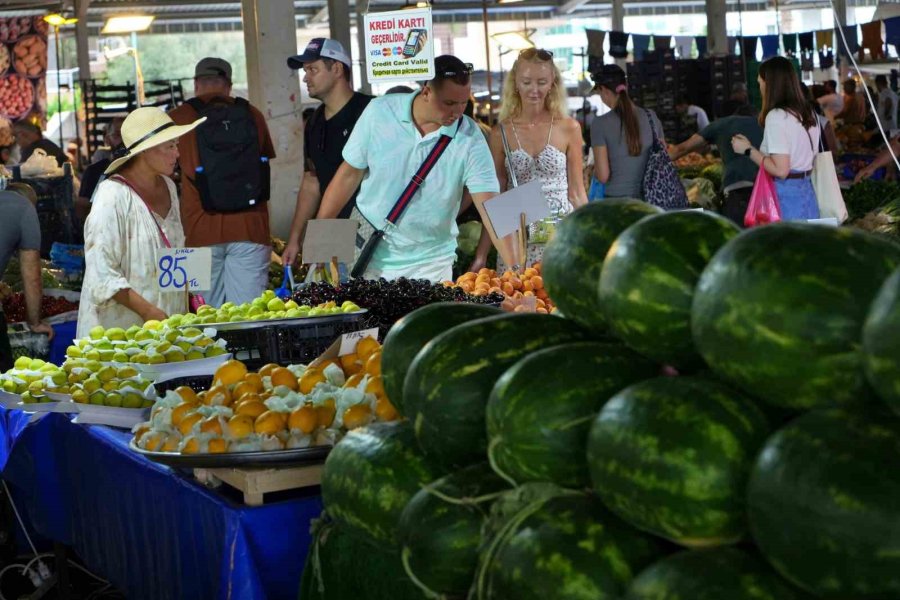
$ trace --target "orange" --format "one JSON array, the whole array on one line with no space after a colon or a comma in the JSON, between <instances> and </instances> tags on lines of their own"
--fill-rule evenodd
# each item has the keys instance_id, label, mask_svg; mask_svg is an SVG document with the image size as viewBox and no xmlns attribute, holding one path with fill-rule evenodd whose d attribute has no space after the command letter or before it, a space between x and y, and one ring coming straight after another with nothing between
<instances>
[{"instance_id":1,"label":"orange","mask_svg":"<svg viewBox=\"0 0 900 600\"><path fill-rule=\"evenodd\" d=\"M351 375L346 381L343 387L346 388L354 388L358 386L361 382L364 376L364 373L356 373L358 374Z\"/></svg>"},{"instance_id":2,"label":"orange","mask_svg":"<svg viewBox=\"0 0 900 600\"><path fill-rule=\"evenodd\" d=\"M381 369L381 352L371 355L365 364L365 372L372 376L380 376L382 372Z\"/></svg>"},{"instance_id":3,"label":"orange","mask_svg":"<svg viewBox=\"0 0 900 600\"><path fill-rule=\"evenodd\" d=\"M379 421L394 421L398 419L399 415L395 408L386 397L379 397L376 402L375 414Z\"/></svg>"},{"instance_id":4,"label":"orange","mask_svg":"<svg viewBox=\"0 0 900 600\"><path fill-rule=\"evenodd\" d=\"M222 453L226 452L228 443L224 439L220 438L214 438L209 440L208 445L208 453Z\"/></svg>"},{"instance_id":5,"label":"orange","mask_svg":"<svg viewBox=\"0 0 900 600\"><path fill-rule=\"evenodd\" d=\"M154 431L148 431L142 436L138 442L139 446L148 451L159 451L163 446L166 440L166 434Z\"/></svg>"},{"instance_id":6,"label":"orange","mask_svg":"<svg viewBox=\"0 0 900 600\"><path fill-rule=\"evenodd\" d=\"M191 403L199 403L199 398L198 400L197 394L193 389L187 386L179 386L173 391L177 394L186 402Z\"/></svg>"},{"instance_id":7,"label":"orange","mask_svg":"<svg viewBox=\"0 0 900 600\"><path fill-rule=\"evenodd\" d=\"M160 451L169 452L177 452L181 441L181 437L174 433L167 436L163 445Z\"/></svg>"},{"instance_id":8,"label":"orange","mask_svg":"<svg viewBox=\"0 0 900 600\"><path fill-rule=\"evenodd\" d=\"M245 402L252 401L260 402L261 399L258 393L252 392L247 392L240 396L241 397L233 396L236 398L232 406L233 408L240 404Z\"/></svg>"},{"instance_id":9,"label":"orange","mask_svg":"<svg viewBox=\"0 0 900 600\"><path fill-rule=\"evenodd\" d=\"M538 271L535 267L530 267L525 269L523 275L527 277L533 277L538 275Z\"/></svg>"},{"instance_id":10,"label":"orange","mask_svg":"<svg viewBox=\"0 0 900 600\"><path fill-rule=\"evenodd\" d=\"M298 387L298 380L289 369L283 367L279 367L272 370L270 374L272 386L285 386L289 388L293 391L297 391Z\"/></svg>"},{"instance_id":11,"label":"orange","mask_svg":"<svg viewBox=\"0 0 900 600\"><path fill-rule=\"evenodd\" d=\"M171 421L173 426L177 427L185 416L197 409L199 405L191 402L186 401L179 405L172 410L171 417Z\"/></svg>"},{"instance_id":12,"label":"orange","mask_svg":"<svg viewBox=\"0 0 900 600\"><path fill-rule=\"evenodd\" d=\"M263 402L251 400L249 401L245 401L241 403L236 407L235 411L237 415L246 415L254 419L255 419L268 410L268 409Z\"/></svg>"},{"instance_id":13,"label":"orange","mask_svg":"<svg viewBox=\"0 0 900 600\"><path fill-rule=\"evenodd\" d=\"M242 380L247 374L247 368L243 363L237 360L231 359L223 363L216 369L213 380L224 385L230 385L235 384Z\"/></svg>"},{"instance_id":14,"label":"orange","mask_svg":"<svg viewBox=\"0 0 900 600\"><path fill-rule=\"evenodd\" d=\"M324 359L319 365L311 368L319 369L318 370L323 372L329 365L333 364L339 367L341 366L339 359L336 358Z\"/></svg>"},{"instance_id":15,"label":"orange","mask_svg":"<svg viewBox=\"0 0 900 600\"><path fill-rule=\"evenodd\" d=\"M367 404L360 404L349 407L343 414L343 425L348 431L365 425L369 423L371 415L371 410Z\"/></svg>"},{"instance_id":16,"label":"orange","mask_svg":"<svg viewBox=\"0 0 900 600\"><path fill-rule=\"evenodd\" d=\"M245 414L236 414L229 419L227 426L228 433L232 439L241 439L254 432L255 417Z\"/></svg>"},{"instance_id":17,"label":"orange","mask_svg":"<svg viewBox=\"0 0 900 600\"><path fill-rule=\"evenodd\" d=\"M190 436L185 438L181 451L184 454L196 454L200 452L200 443L197 437L193 436Z\"/></svg>"},{"instance_id":18,"label":"orange","mask_svg":"<svg viewBox=\"0 0 900 600\"><path fill-rule=\"evenodd\" d=\"M206 389L202 391L197 394L197 398L199 403L205 404L205 400L207 393Z\"/></svg>"},{"instance_id":19,"label":"orange","mask_svg":"<svg viewBox=\"0 0 900 600\"><path fill-rule=\"evenodd\" d=\"M201 433L212 433L216 435L222 435L223 433L222 423L219 417L215 415L203 419L200 423L200 429Z\"/></svg>"},{"instance_id":20,"label":"orange","mask_svg":"<svg viewBox=\"0 0 900 600\"><path fill-rule=\"evenodd\" d=\"M142 436L146 433L151 430L149 423L141 423L138 427L134 429L133 434L133 439L136 445L138 445Z\"/></svg>"},{"instance_id":21,"label":"orange","mask_svg":"<svg viewBox=\"0 0 900 600\"><path fill-rule=\"evenodd\" d=\"M367 337L362 339L357 343L356 352L363 362L367 361L371 354L381 349L381 346L375 338Z\"/></svg>"},{"instance_id":22,"label":"orange","mask_svg":"<svg viewBox=\"0 0 900 600\"><path fill-rule=\"evenodd\" d=\"M230 391L225 385L219 384L214 384L207 392L204 398L204 404L215 406L219 405L224 406L230 406L232 403L232 397Z\"/></svg>"},{"instance_id":23,"label":"orange","mask_svg":"<svg viewBox=\"0 0 900 600\"><path fill-rule=\"evenodd\" d=\"M243 383L252 386L257 393L263 391L264 387L262 380L262 376L257 373L248 373L241 382Z\"/></svg>"},{"instance_id":24,"label":"orange","mask_svg":"<svg viewBox=\"0 0 900 600\"><path fill-rule=\"evenodd\" d=\"M279 367L279 365L273 363L269 363L265 365L260 369L259 369L258 373L260 377L267 377L271 375L272 370Z\"/></svg>"},{"instance_id":25,"label":"orange","mask_svg":"<svg viewBox=\"0 0 900 600\"><path fill-rule=\"evenodd\" d=\"M544 285L542 277L538 275L536 275L531 278L531 283L534 290L538 290L543 289Z\"/></svg>"},{"instance_id":26,"label":"orange","mask_svg":"<svg viewBox=\"0 0 900 600\"><path fill-rule=\"evenodd\" d=\"M199 422L203 419L203 415L195 412L184 416L177 427L182 436L187 436L191 432L195 424Z\"/></svg>"},{"instance_id":27,"label":"orange","mask_svg":"<svg viewBox=\"0 0 900 600\"><path fill-rule=\"evenodd\" d=\"M346 376L353 375L360 372L363 366L361 361L356 353L349 354L343 355L340 358L342 368Z\"/></svg>"},{"instance_id":28,"label":"orange","mask_svg":"<svg viewBox=\"0 0 900 600\"><path fill-rule=\"evenodd\" d=\"M317 423L317 414L315 409L310 405L305 405L291 413L288 422L288 429L297 429L306 434L310 434L315 430Z\"/></svg>"},{"instance_id":29,"label":"orange","mask_svg":"<svg viewBox=\"0 0 900 600\"><path fill-rule=\"evenodd\" d=\"M266 390L259 395L259 401L264 402L270 398L273 394L271 390Z\"/></svg>"},{"instance_id":30,"label":"orange","mask_svg":"<svg viewBox=\"0 0 900 600\"><path fill-rule=\"evenodd\" d=\"M259 434L272 435L284 429L286 425L286 416L282 413L269 410L256 418L254 425L255 432Z\"/></svg>"},{"instance_id":31,"label":"orange","mask_svg":"<svg viewBox=\"0 0 900 600\"><path fill-rule=\"evenodd\" d=\"M259 390L251 383L246 381L242 381L234 385L231 391L232 398L236 401L240 400L245 394L258 394Z\"/></svg>"},{"instance_id":32,"label":"orange","mask_svg":"<svg viewBox=\"0 0 900 600\"><path fill-rule=\"evenodd\" d=\"M309 394L317 384L326 382L326 378L322 372L318 370L311 368L306 370L299 380L299 391L303 394Z\"/></svg>"},{"instance_id":33,"label":"orange","mask_svg":"<svg viewBox=\"0 0 900 600\"><path fill-rule=\"evenodd\" d=\"M366 386L366 392L374 394L377 396L386 396L385 392L382 379L379 375L370 379Z\"/></svg>"},{"instance_id":34,"label":"orange","mask_svg":"<svg viewBox=\"0 0 900 600\"><path fill-rule=\"evenodd\" d=\"M316 407L317 417L317 426L324 428L330 427L334 419L336 413L335 402L334 400L329 398L321 405Z\"/></svg>"}]
</instances>

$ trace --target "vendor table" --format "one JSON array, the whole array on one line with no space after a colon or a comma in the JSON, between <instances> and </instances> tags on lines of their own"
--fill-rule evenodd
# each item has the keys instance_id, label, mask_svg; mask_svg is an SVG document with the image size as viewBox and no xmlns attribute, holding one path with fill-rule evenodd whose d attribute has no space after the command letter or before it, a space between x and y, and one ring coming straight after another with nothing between
<instances>
[{"instance_id":1,"label":"vendor table","mask_svg":"<svg viewBox=\"0 0 900 600\"><path fill-rule=\"evenodd\" d=\"M29 528L44 537L70 546L92 571L105 578L132 599L296 599L304 560L310 543L309 522L320 514L322 507L317 488L300 497L296 492L287 499L252 509L241 505L227 492L206 489L186 473L153 463L127 449L130 433L102 426L84 426L71 423L68 415L48 414L29 422L30 414L0 408L0 469Z\"/></svg>"}]
</instances>

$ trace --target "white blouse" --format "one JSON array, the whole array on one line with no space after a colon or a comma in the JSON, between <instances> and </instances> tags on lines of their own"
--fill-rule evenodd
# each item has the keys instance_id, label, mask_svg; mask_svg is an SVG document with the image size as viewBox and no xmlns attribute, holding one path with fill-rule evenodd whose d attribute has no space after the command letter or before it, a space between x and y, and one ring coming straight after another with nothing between
<instances>
[{"instance_id":1,"label":"white blouse","mask_svg":"<svg viewBox=\"0 0 900 600\"><path fill-rule=\"evenodd\" d=\"M184 313L187 309L187 299L183 291L163 292L159 290L156 257L157 249L166 247L158 227L163 230L172 247L183 247L185 239L180 217L179 203L175 184L170 178L163 177L170 193L171 207L165 218L151 212L149 206L128 186L114 180L103 181L97 188L84 230L86 267L81 298L76 336L83 337L95 326L126 328L143 324L143 319L137 314L114 300L113 296L121 290L130 288L167 314Z\"/></svg>"}]
</instances>

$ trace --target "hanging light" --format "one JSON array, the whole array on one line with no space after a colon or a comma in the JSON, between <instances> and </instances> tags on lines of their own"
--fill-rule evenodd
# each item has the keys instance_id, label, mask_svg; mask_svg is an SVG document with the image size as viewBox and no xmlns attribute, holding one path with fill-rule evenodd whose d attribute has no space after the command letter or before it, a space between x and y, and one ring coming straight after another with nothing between
<instances>
[{"instance_id":1,"label":"hanging light","mask_svg":"<svg viewBox=\"0 0 900 600\"><path fill-rule=\"evenodd\" d=\"M152 15L118 15L112 16L105 22L100 34L107 35L138 32L147 31L156 17Z\"/></svg>"},{"instance_id":2,"label":"hanging light","mask_svg":"<svg viewBox=\"0 0 900 600\"><path fill-rule=\"evenodd\" d=\"M53 27L59 27L72 24L77 23L78 19L76 18L67 18L61 14L57 13L44 15L43 20Z\"/></svg>"}]
</instances>

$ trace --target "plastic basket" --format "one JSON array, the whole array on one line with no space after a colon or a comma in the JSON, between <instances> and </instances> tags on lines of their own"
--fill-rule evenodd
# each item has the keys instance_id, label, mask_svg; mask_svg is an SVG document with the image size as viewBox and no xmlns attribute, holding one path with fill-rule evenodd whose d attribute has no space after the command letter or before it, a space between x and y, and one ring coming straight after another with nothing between
<instances>
[{"instance_id":1,"label":"plastic basket","mask_svg":"<svg viewBox=\"0 0 900 600\"><path fill-rule=\"evenodd\" d=\"M192 389L196 392L200 392L206 390L211 386L213 377L209 375L204 376L188 376L175 378L160 382L154 383L154 388L160 397L165 395L167 391L170 391L182 386L186 386Z\"/></svg>"},{"instance_id":2,"label":"plastic basket","mask_svg":"<svg viewBox=\"0 0 900 600\"><path fill-rule=\"evenodd\" d=\"M351 313L329 317L299 320L296 324L283 323L275 325L262 324L258 327L219 330L217 336L227 341L227 350L232 353L235 359L244 362L248 369L255 370L268 363L283 365L308 363L325 351L338 336L364 328L363 313Z\"/></svg>"},{"instance_id":3,"label":"plastic basket","mask_svg":"<svg viewBox=\"0 0 900 600\"><path fill-rule=\"evenodd\" d=\"M48 335L26 331L9 331L9 338L12 354L13 361L23 356L45 360L49 359L50 347Z\"/></svg>"}]
</instances>

